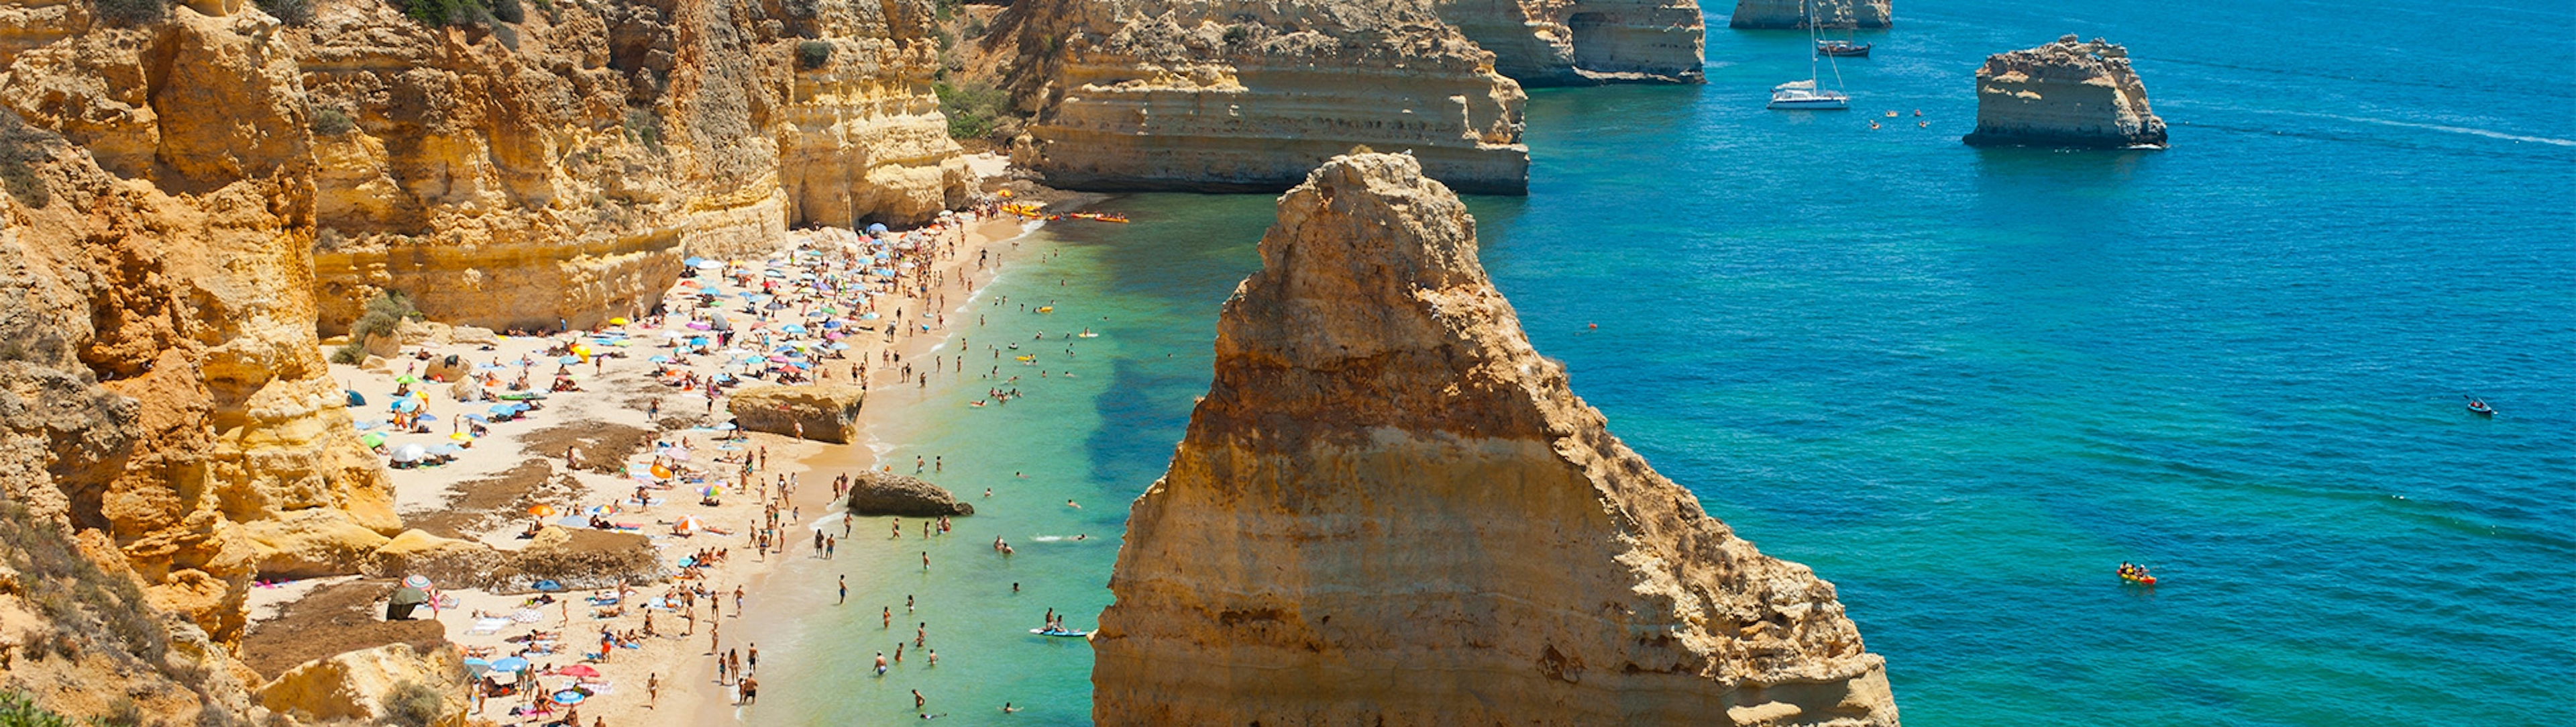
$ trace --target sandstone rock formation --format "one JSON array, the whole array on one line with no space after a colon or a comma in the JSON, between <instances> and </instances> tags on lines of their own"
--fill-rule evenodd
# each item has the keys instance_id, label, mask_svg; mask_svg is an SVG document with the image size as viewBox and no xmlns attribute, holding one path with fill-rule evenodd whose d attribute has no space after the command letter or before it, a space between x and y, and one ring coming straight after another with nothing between
<instances>
[{"instance_id":1,"label":"sandstone rock formation","mask_svg":"<svg viewBox=\"0 0 2576 727\"><path fill-rule=\"evenodd\" d=\"M856 441L858 415L865 400L865 389L854 385L816 385L749 387L728 396L728 411L734 416L736 424L745 430L803 437L810 440L844 444Z\"/></svg>"},{"instance_id":2,"label":"sandstone rock formation","mask_svg":"<svg viewBox=\"0 0 2576 727\"><path fill-rule=\"evenodd\" d=\"M489 582L493 573L513 555L478 542L439 537L417 529L405 531L391 539L368 556L359 571L368 577L392 580L412 575L421 575L448 587L479 587Z\"/></svg>"},{"instance_id":3,"label":"sandstone rock formation","mask_svg":"<svg viewBox=\"0 0 2576 727\"><path fill-rule=\"evenodd\" d=\"M1437 13L1478 45L1496 55L1496 70L1527 87L1582 85L1623 82L1697 83L1703 80L1704 21L1696 0L1596 0L1588 3L1559 0L1441 0Z\"/></svg>"},{"instance_id":4,"label":"sandstone rock formation","mask_svg":"<svg viewBox=\"0 0 2576 727\"><path fill-rule=\"evenodd\" d=\"M995 33L995 42L1017 42L1014 90L1023 107L1035 111L1027 147L1014 155L1055 186L1076 189L1274 190L1294 185L1319 161L1357 146L1414 153L1429 173L1464 191L1512 194L1526 192L1528 151L1520 141L1523 93L1517 83L1495 72L1494 57L1442 21L1424 0L1257 2L1249 0L1031 0L1012 6L1013 33Z\"/></svg>"},{"instance_id":5,"label":"sandstone rock formation","mask_svg":"<svg viewBox=\"0 0 2576 727\"><path fill-rule=\"evenodd\" d=\"M208 187L186 180L185 166L154 167L195 192L173 196L146 180L115 178L92 161L107 157L0 110L0 271L0 415L0 487L43 517L104 536L148 585L154 605L184 614L220 642L230 642L241 624L241 601L253 573L351 572L355 562L302 536L326 532L341 540L362 540L398 530L381 467L357 442L338 385L329 378L317 347L306 244L293 230L309 219L300 168L290 162L248 171L255 176ZM199 77L266 78L275 67L216 22L182 11L158 29L82 35L21 54L0 82L0 98L29 90L24 72L43 57L143 44L159 36ZM163 135L155 148L202 164L219 155ZM252 129L277 122L268 106L234 103L247 118L221 124Z\"/></svg>"},{"instance_id":6,"label":"sandstone rock formation","mask_svg":"<svg viewBox=\"0 0 2576 727\"><path fill-rule=\"evenodd\" d=\"M273 712L313 723L349 721L365 724L394 724L385 710L386 698L408 684L427 688L442 699L439 714L451 716L432 723L439 725L461 725L472 705L463 698L470 677L456 648L448 645L423 654L410 644L394 643L303 663L272 680L257 691L260 704Z\"/></svg>"},{"instance_id":7,"label":"sandstone rock formation","mask_svg":"<svg viewBox=\"0 0 2576 727\"><path fill-rule=\"evenodd\" d=\"M1602 416L1570 393L1562 365L1538 356L1477 262L1472 223L1460 201L1403 155L1355 155L1332 160L1280 199L1278 220L1259 245L1264 268L1240 286L1220 317L1212 389L1196 408L1168 473L1135 502L1095 644L1094 719L1102 725L1161 724L1575 725L1614 724L1896 725L1882 658L1867 651L1830 585L1801 566L1762 555L1606 431Z\"/></svg>"},{"instance_id":8,"label":"sandstone rock formation","mask_svg":"<svg viewBox=\"0 0 2576 727\"><path fill-rule=\"evenodd\" d=\"M863 471L854 475L854 481L847 498L847 509L852 513L863 516L879 516L932 517L975 514L972 504L959 501L953 493L936 485L916 478L874 471Z\"/></svg>"},{"instance_id":9,"label":"sandstone rock formation","mask_svg":"<svg viewBox=\"0 0 2576 727\"><path fill-rule=\"evenodd\" d=\"M536 581L549 580L568 590L612 588L622 585L638 585L658 582L669 575L647 536L636 533L550 527L542 529L529 546L509 556L506 564L479 580L469 582L478 587L505 593L518 593L536 590Z\"/></svg>"},{"instance_id":10,"label":"sandstone rock formation","mask_svg":"<svg viewBox=\"0 0 2576 727\"><path fill-rule=\"evenodd\" d=\"M403 290L433 319L492 327L581 325L649 311L686 254L728 256L794 225L924 220L964 200L967 173L928 86L936 66L928 0L772 3L749 0L688 0L666 3L560 3L489 32L422 27L385 2L325 3L311 27L280 30L296 59L307 104L337 120L315 126L315 264L324 285L325 329L343 327L377 289ZM828 48L825 62L811 66L798 59L798 45Z\"/></svg>"},{"instance_id":11,"label":"sandstone rock formation","mask_svg":"<svg viewBox=\"0 0 2576 727\"><path fill-rule=\"evenodd\" d=\"M1891 0L1739 0L1728 24L1734 29L1801 29L1809 27L1811 12L1815 28L1856 28L1875 29L1891 27Z\"/></svg>"},{"instance_id":12,"label":"sandstone rock formation","mask_svg":"<svg viewBox=\"0 0 2576 727\"><path fill-rule=\"evenodd\" d=\"M2071 33L2048 45L1992 55L1977 72L1978 126L1962 140L1971 145L2016 145L2074 147L2166 146L2166 124L2152 112L2144 85L2132 68L2125 47L2098 39L2082 43Z\"/></svg>"}]
</instances>

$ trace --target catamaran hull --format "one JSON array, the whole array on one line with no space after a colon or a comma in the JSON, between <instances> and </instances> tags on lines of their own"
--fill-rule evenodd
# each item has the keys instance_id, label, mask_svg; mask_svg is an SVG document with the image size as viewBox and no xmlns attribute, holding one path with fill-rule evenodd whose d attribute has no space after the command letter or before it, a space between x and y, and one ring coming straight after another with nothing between
<instances>
[{"instance_id":1,"label":"catamaran hull","mask_svg":"<svg viewBox=\"0 0 2576 727\"><path fill-rule=\"evenodd\" d=\"M1848 99L1830 98L1806 98L1804 99L1774 99L1766 107L1774 110L1848 110Z\"/></svg>"}]
</instances>

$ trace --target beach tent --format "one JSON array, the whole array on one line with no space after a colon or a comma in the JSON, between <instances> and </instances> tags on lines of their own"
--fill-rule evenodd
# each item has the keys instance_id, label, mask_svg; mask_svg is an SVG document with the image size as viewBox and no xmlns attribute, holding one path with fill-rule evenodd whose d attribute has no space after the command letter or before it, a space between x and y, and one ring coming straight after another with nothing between
<instances>
[{"instance_id":1,"label":"beach tent","mask_svg":"<svg viewBox=\"0 0 2576 727\"><path fill-rule=\"evenodd\" d=\"M392 451L391 458L393 462L403 464L416 463L426 456L426 448L419 444L403 444Z\"/></svg>"},{"instance_id":2,"label":"beach tent","mask_svg":"<svg viewBox=\"0 0 2576 727\"><path fill-rule=\"evenodd\" d=\"M428 596L424 590L407 585L396 589L388 603L385 617L387 621L402 620L409 620L413 611L419 606L427 602Z\"/></svg>"}]
</instances>

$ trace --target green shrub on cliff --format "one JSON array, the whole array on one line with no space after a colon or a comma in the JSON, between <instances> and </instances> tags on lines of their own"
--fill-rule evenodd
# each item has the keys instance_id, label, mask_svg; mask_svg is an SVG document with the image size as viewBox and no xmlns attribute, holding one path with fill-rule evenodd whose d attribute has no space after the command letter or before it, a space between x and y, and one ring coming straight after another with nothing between
<instances>
[{"instance_id":1,"label":"green shrub on cliff","mask_svg":"<svg viewBox=\"0 0 2576 727\"><path fill-rule=\"evenodd\" d=\"M256 6L285 24L291 26L301 26L308 25L314 17L314 9L311 0L254 0Z\"/></svg>"},{"instance_id":2,"label":"green shrub on cliff","mask_svg":"<svg viewBox=\"0 0 2576 727\"><path fill-rule=\"evenodd\" d=\"M383 697L383 707L388 722L401 727L428 727L442 716L444 709L440 694L433 688L416 682L403 681Z\"/></svg>"},{"instance_id":3,"label":"green shrub on cliff","mask_svg":"<svg viewBox=\"0 0 2576 727\"><path fill-rule=\"evenodd\" d=\"M0 725L32 727L75 727L76 723L63 716L41 708L23 693L14 691L0 692Z\"/></svg>"},{"instance_id":4,"label":"green shrub on cliff","mask_svg":"<svg viewBox=\"0 0 2576 727\"><path fill-rule=\"evenodd\" d=\"M337 136L355 129L355 121L349 114L337 108L326 106L316 106L311 109L310 120L308 125L313 134L320 136Z\"/></svg>"},{"instance_id":5,"label":"green shrub on cliff","mask_svg":"<svg viewBox=\"0 0 2576 727\"><path fill-rule=\"evenodd\" d=\"M796 52L799 69L810 71L825 67L829 62L833 53L833 47L831 43L819 40L805 40L797 43Z\"/></svg>"},{"instance_id":6,"label":"green shrub on cliff","mask_svg":"<svg viewBox=\"0 0 2576 727\"><path fill-rule=\"evenodd\" d=\"M115 26L128 27L146 24L157 21L166 16L168 9L167 0L93 0L97 17Z\"/></svg>"},{"instance_id":7,"label":"green shrub on cliff","mask_svg":"<svg viewBox=\"0 0 2576 727\"><path fill-rule=\"evenodd\" d=\"M348 342L333 352L330 358L334 363L355 364L362 362L366 356L365 343L371 336L395 334L404 319L419 319L423 317L400 291L386 291L368 303L364 311L350 327Z\"/></svg>"},{"instance_id":8,"label":"green shrub on cliff","mask_svg":"<svg viewBox=\"0 0 2576 727\"><path fill-rule=\"evenodd\" d=\"M6 564L17 571L25 599L34 604L54 628L52 653L68 655L81 653L83 645L108 645L148 666L160 667L168 646L168 633L158 621L158 614L147 606L139 584L128 575L108 573L83 555L55 524L42 519L17 502L0 501L0 553L5 553Z\"/></svg>"},{"instance_id":9,"label":"green shrub on cliff","mask_svg":"<svg viewBox=\"0 0 2576 727\"><path fill-rule=\"evenodd\" d=\"M949 136L959 139L974 139L989 136L1009 115L1009 94L986 84L975 82L956 84L941 82L932 84L941 104L941 111L947 118Z\"/></svg>"}]
</instances>

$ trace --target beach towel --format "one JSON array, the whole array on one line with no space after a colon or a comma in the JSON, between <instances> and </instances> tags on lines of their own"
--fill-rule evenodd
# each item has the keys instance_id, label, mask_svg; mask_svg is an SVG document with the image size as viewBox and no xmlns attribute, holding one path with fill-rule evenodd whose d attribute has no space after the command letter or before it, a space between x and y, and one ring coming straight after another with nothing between
<instances>
[{"instance_id":1,"label":"beach towel","mask_svg":"<svg viewBox=\"0 0 2576 727\"><path fill-rule=\"evenodd\" d=\"M470 635L483 635L496 634L513 622L511 618L484 618L476 620L474 627L466 633Z\"/></svg>"}]
</instances>

